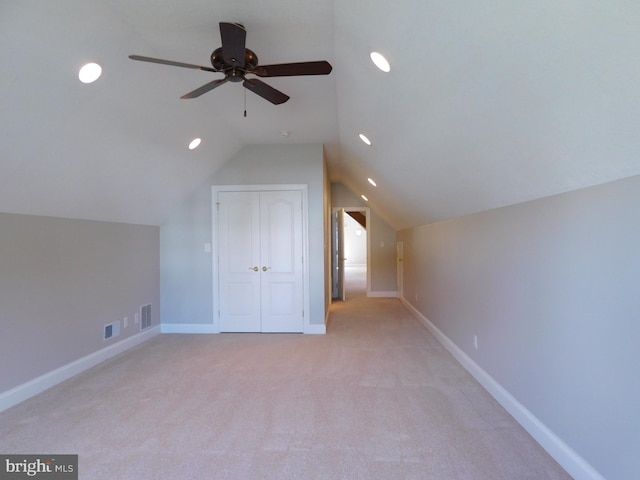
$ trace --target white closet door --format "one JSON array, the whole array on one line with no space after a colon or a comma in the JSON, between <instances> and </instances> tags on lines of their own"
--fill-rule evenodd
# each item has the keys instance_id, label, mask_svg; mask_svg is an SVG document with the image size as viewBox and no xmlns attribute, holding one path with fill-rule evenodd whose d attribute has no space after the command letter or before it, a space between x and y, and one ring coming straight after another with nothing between
<instances>
[{"instance_id":1,"label":"white closet door","mask_svg":"<svg viewBox=\"0 0 640 480\"><path fill-rule=\"evenodd\" d=\"M302 332L304 319L302 198L302 191L284 191L218 192L218 272L219 278L220 332Z\"/></svg>"},{"instance_id":2,"label":"white closet door","mask_svg":"<svg viewBox=\"0 0 640 480\"><path fill-rule=\"evenodd\" d=\"M260 309L260 275L260 251L259 192L218 192L218 241L220 331L225 332L256 332L261 330Z\"/></svg>"},{"instance_id":3,"label":"white closet door","mask_svg":"<svg viewBox=\"0 0 640 480\"><path fill-rule=\"evenodd\" d=\"M261 292L262 332L303 332L303 248L302 218L302 195L300 191L270 191L260 193L261 273Z\"/></svg>"}]
</instances>

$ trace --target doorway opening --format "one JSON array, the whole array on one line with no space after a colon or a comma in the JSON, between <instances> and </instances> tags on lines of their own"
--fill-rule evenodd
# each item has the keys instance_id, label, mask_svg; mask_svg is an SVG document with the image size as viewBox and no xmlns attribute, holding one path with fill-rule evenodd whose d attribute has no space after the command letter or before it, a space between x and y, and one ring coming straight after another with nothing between
<instances>
[{"instance_id":1,"label":"doorway opening","mask_svg":"<svg viewBox=\"0 0 640 480\"><path fill-rule=\"evenodd\" d=\"M334 208L332 223L332 281L333 289L332 294L333 300L346 300L361 296L366 296L370 286L369 263L369 244L370 240L369 223L369 209L362 207L357 208Z\"/></svg>"}]
</instances>

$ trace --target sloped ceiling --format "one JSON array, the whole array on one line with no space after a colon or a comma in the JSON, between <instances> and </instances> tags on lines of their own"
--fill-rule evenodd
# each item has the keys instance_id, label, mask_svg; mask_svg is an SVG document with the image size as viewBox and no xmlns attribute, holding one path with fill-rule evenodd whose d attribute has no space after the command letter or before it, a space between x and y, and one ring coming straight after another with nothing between
<instances>
[{"instance_id":1,"label":"sloped ceiling","mask_svg":"<svg viewBox=\"0 0 640 480\"><path fill-rule=\"evenodd\" d=\"M271 0L234 2L218 0L25 0L0 3L0 120L0 211L160 225L169 217L175 206L246 144L324 143L332 179L369 198L371 206L396 229L429 223L640 174L640 3L620 0L455 1ZM128 54L139 54L204 65L219 43L219 21L242 22L248 31L247 46L256 52L262 64L327 59L335 68L329 77L268 78L267 82L291 96L288 103L276 107L235 84L227 84L194 100L180 100L181 95L221 75L131 61ZM85 86L76 79L80 65L95 60L104 68L99 81ZM384 53L391 63L391 73L379 72L368 59L372 49ZM200 148L189 152L186 145L196 135L204 139ZM357 139L361 131L373 141L368 147ZM379 187L369 186L368 177L374 178Z\"/></svg>"}]
</instances>

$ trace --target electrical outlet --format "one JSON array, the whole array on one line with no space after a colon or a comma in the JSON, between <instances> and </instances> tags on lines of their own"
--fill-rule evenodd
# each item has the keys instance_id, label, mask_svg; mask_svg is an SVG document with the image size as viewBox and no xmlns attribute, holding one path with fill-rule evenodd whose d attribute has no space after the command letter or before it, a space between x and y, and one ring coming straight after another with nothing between
<instances>
[{"instance_id":1,"label":"electrical outlet","mask_svg":"<svg viewBox=\"0 0 640 480\"><path fill-rule=\"evenodd\" d=\"M120 332L120 323L119 321L115 321L114 323L108 324L104 326L104 332L103 339L106 340L110 338L119 336Z\"/></svg>"},{"instance_id":2,"label":"electrical outlet","mask_svg":"<svg viewBox=\"0 0 640 480\"><path fill-rule=\"evenodd\" d=\"M128 317L125 316L123 319L123 328L127 328L128 324Z\"/></svg>"},{"instance_id":3,"label":"electrical outlet","mask_svg":"<svg viewBox=\"0 0 640 480\"><path fill-rule=\"evenodd\" d=\"M134 315L134 323L137 324L139 323L139 315L140 314L136 313Z\"/></svg>"},{"instance_id":4,"label":"electrical outlet","mask_svg":"<svg viewBox=\"0 0 640 480\"><path fill-rule=\"evenodd\" d=\"M474 347L477 351L478 347L478 339L477 335L474 335L473 338L474 343Z\"/></svg>"}]
</instances>

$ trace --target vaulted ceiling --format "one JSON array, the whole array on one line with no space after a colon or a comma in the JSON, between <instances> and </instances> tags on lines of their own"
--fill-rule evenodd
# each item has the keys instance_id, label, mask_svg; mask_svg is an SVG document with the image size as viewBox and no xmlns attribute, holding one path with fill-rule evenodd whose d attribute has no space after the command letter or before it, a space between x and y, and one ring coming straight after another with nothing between
<instances>
[{"instance_id":1,"label":"vaulted ceiling","mask_svg":"<svg viewBox=\"0 0 640 480\"><path fill-rule=\"evenodd\" d=\"M395 228L400 229L516 203L640 174L640 3L627 0L446 1L434 0L249 0L238 2L219 0L24 0L0 2L0 211L160 225L178 204L246 144L324 143L331 178L368 197L372 207ZM221 44L218 22L241 22L247 29L247 47L255 51L262 64L328 59L334 68L329 76L262 79L292 97L277 107L236 84L226 84L196 99L182 100L178 97L222 75L214 73L131 61L127 55L138 54L207 66L211 52ZM78 69L89 60L102 64L104 74L94 84L81 84L77 79ZM391 65L390 73L380 72L368 58L373 49L385 54ZM204 139L200 147L190 152L186 146L194 136ZM373 141L370 147L359 141L360 132Z\"/></svg>"}]
</instances>

